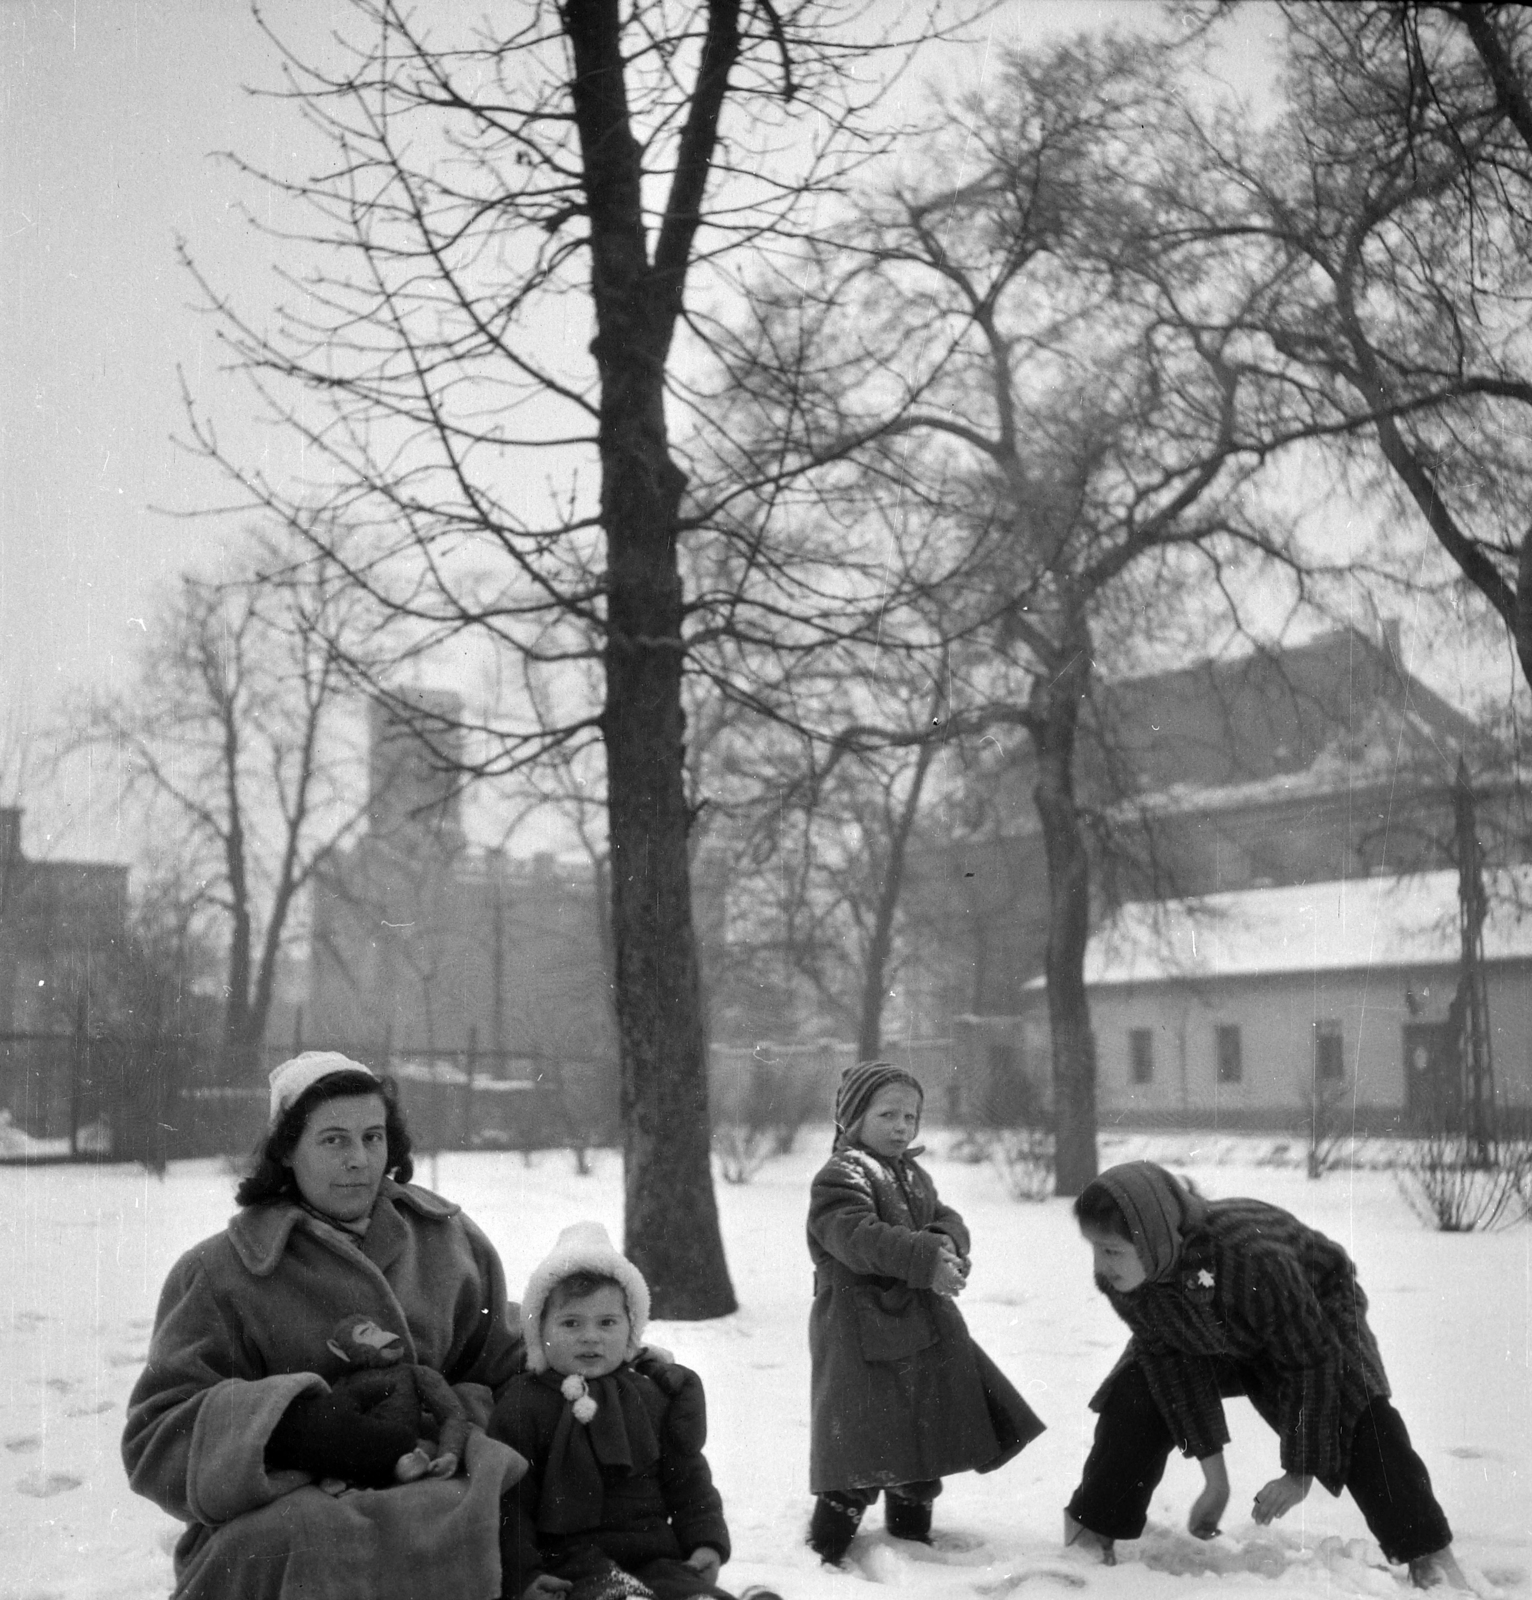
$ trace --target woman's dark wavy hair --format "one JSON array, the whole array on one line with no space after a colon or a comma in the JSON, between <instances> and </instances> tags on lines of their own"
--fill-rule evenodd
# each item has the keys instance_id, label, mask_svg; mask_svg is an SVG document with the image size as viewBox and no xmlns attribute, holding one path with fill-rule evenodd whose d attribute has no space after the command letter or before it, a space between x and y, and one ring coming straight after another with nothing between
<instances>
[{"instance_id":1,"label":"woman's dark wavy hair","mask_svg":"<svg viewBox=\"0 0 1532 1600\"><path fill-rule=\"evenodd\" d=\"M412 1142L398 1100L398 1090L393 1080L356 1070L340 1070L318 1079L299 1096L260 1141L253 1154L249 1173L240 1181L235 1197L238 1206L250 1206L281 1198L297 1198L298 1190L292 1169L284 1163L298 1143L312 1109L325 1100L378 1095L385 1103L386 1155L385 1174L404 1184L413 1177Z\"/></svg>"},{"instance_id":2,"label":"woman's dark wavy hair","mask_svg":"<svg viewBox=\"0 0 1532 1600\"><path fill-rule=\"evenodd\" d=\"M1108 1188L1097 1179L1090 1182L1075 1199L1072 1210L1078 1225L1119 1237L1131 1243L1132 1234L1127 1221Z\"/></svg>"}]
</instances>

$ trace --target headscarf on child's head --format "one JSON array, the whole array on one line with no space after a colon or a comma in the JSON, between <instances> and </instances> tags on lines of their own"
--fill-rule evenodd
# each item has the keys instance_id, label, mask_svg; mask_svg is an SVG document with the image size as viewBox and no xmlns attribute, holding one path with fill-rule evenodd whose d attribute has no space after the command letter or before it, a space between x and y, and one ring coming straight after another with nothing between
<instances>
[{"instance_id":1,"label":"headscarf on child's head","mask_svg":"<svg viewBox=\"0 0 1532 1600\"><path fill-rule=\"evenodd\" d=\"M1126 1224L1149 1281L1159 1281L1169 1276L1180 1262L1186 1232L1206 1222L1208 1204L1163 1167L1148 1161L1138 1161L1110 1167L1094 1181L1109 1194Z\"/></svg>"},{"instance_id":2,"label":"headscarf on child's head","mask_svg":"<svg viewBox=\"0 0 1532 1600\"><path fill-rule=\"evenodd\" d=\"M923 1087L915 1076L905 1069L885 1061L870 1061L855 1064L844 1069L837 1090L834 1109L835 1133L834 1147L839 1148L866 1113L873 1099L880 1090L893 1084L912 1088L920 1098L923 1106Z\"/></svg>"}]
</instances>

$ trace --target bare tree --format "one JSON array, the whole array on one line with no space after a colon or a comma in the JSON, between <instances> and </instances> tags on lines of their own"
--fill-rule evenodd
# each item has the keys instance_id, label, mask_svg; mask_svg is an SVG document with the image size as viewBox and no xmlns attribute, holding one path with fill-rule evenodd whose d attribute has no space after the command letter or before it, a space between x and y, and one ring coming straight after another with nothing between
<instances>
[{"instance_id":1,"label":"bare tree","mask_svg":"<svg viewBox=\"0 0 1532 1600\"><path fill-rule=\"evenodd\" d=\"M187 862L195 862L200 894L218 910L225 949L220 1053L221 1071L231 1081L245 1081L255 1072L296 902L330 853L359 830L365 818L359 759L346 759L346 720L355 710L343 648L355 648L361 622L359 598L336 562L270 539L256 540L242 577L222 583L185 576L155 619L130 687L92 696L80 709L81 740L109 752L121 765L126 793L142 800L152 825L171 831Z\"/></svg>"},{"instance_id":2,"label":"bare tree","mask_svg":"<svg viewBox=\"0 0 1532 1600\"><path fill-rule=\"evenodd\" d=\"M1181 615L1191 588L1228 600L1230 568L1246 556L1286 557L1282 525L1250 516L1244 494L1259 455L1243 415L1244 356L1237 327L1245 281L1210 279L1181 231L1180 197L1202 193L1206 160L1178 129L1173 53L1140 40L1108 39L1008 57L994 93L964 100L947 120L962 151L934 141L928 163L872 206L841 254L808 259L766 294L730 375L763 416L754 439L790 438L821 464L820 504L801 513L844 522L857 499L882 502L887 574L878 612L882 648L921 651L937 638L949 663L949 735L1019 724L1032 744L1049 888L1048 984L1060 1193L1076 1193L1095 1173L1095 1061L1082 967L1091 909L1091 860L1076 781L1077 734L1098 660L1118 666L1140 653L1150 620ZM784 380L781 350L815 352ZM934 174L961 168L969 176L955 189Z\"/></svg>"},{"instance_id":3,"label":"bare tree","mask_svg":"<svg viewBox=\"0 0 1532 1600\"><path fill-rule=\"evenodd\" d=\"M1207 130L1206 140L1229 182L1218 207L1187 223L1224 237L1232 257L1255 251L1268 289L1250 308L1250 326L1264 342L1271 436L1324 441L1392 487L1499 618L1532 682L1532 543L1526 509L1531 484L1532 358L1525 337L1525 304L1532 280L1532 117L1528 113L1530 20L1523 6L1497 5L1369 3L1284 4L1288 56L1286 109L1271 131L1251 134L1229 119Z\"/></svg>"},{"instance_id":4,"label":"bare tree","mask_svg":"<svg viewBox=\"0 0 1532 1600\"><path fill-rule=\"evenodd\" d=\"M898 926L913 844L945 733L942 690L886 673L839 678L814 690L816 725L834 725L830 701L839 703L839 727L823 747L801 730L770 729L748 721L735 726L714 767L728 767L734 781L716 773L722 819L707 855L729 909L731 937L726 963L742 966L748 982L759 987L761 962L775 963L784 980L805 987L805 1014L855 1034L859 1060L881 1054L883 1017L890 989L905 961ZM810 693L800 680L799 716Z\"/></svg>"},{"instance_id":5,"label":"bare tree","mask_svg":"<svg viewBox=\"0 0 1532 1600\"><path fill-rule=\"evenodd\" d=\"M267 397L276 422L301 434L326 476L334 509L373 537L351 576L417 630L416 648L471 638L518 655L567 688L555 727L534 716L498 721L486 773L507 771L558 744L602 743L605 755L624 1125L626 1248L653 1285L657 1315L699 1318L733 1309L710 1181L702 1012L690 901L683 680L694 638L723 620L720 602L687 598L679 551L708 518L687 500L687 459L671 434L686 396L676 377L706 329L697 302L726 293L731 252L757 259L820 221L851 174L903 132L874 124L885 76L866 69L876 39L862 16L834 14L814 2L534 0L475 30L384 0L353 0L336 34L339 65L286 56L292 97L336 153L332 170L309 181L269 180L316 220L304 245L318 264L274 321L247 319L212 293L235 357ZM255 503L286 510L292 492L239 461L225 461ZM581 666L599 667L599 701L580 695ZM211 426L196 424L202 447L224 460Z\"/></svg>"}]
</instances>

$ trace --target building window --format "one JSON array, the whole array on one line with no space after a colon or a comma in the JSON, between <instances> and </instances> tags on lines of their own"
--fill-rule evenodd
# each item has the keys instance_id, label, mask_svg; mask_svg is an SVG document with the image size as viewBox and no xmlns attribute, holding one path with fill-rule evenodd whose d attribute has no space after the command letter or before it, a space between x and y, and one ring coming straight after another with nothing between
<instances>
[{"instance_id":1,"label":"building window","mask_svg":"<svg viewBox=\"0 0 1532 1600\"><path fill-rule=\"evenodd\" d=\"M1239 1025L1220 1025L1215 1028L1217 1067L1217 1081L1225 1085L1242 1082L1242 1048L1241 1031Z\"/></svg>"},{"instance_id":2,"label":"building window","mask_svg":"<svg viewBox=\"0 0 1532 1600\"><path fill-rule=\"evenodd\" d=\"M1131 1029L1129 1033L1131 1076L1133 1084L1145 1084L1151 1082L1153 1077L1153 1037L1151 1029Z\"/></svg>"},{"instance_id":3,"label":"building window","mask_svg":"<svg viewBox=\"0 0 1532 1600\"><path fill-rule=\"evenodd\" d=\"M1344 1043L1341 1023L1337 1020L1322 1020L1314 1023L1314 1058L1315 1076L1320 1080L1338 1081L1344 1078Z\"/></svg>"}]
</instances>

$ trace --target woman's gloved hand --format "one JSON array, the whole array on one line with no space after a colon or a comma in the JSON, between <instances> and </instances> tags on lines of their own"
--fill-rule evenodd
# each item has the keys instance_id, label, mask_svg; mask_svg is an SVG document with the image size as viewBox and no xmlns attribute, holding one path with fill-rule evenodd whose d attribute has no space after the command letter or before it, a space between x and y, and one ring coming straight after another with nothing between
<instances>
[{"instance_id":1,"label":"woman's gloved hand","mask_svg":"<svg viewBox=\"0 0 1532 1600\"><path fill-rule=\"evenodd\" d=\"M393 1483L395 1464L414 1449L416 1442L413 1432L405 1426L378 1421L359 1412L353 1400L333 1392L310 1391L300 1394L287 1408L268 1440L265 1455L267 1470L289 1468L305 1470L320 1478L336 1478L373 1488Z\"/></svg>"}]
</instances>

